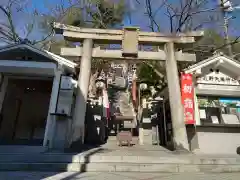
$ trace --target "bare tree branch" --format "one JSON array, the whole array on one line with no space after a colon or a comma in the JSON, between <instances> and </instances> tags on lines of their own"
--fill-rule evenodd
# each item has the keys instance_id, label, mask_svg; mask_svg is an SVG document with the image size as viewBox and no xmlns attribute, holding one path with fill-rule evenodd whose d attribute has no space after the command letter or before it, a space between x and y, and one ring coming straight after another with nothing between
<instances>
[{"instance_id":1,"label":"bare tree branch","mask_svg":"<svg viewBox=\"0 0 240 180\"><path fill-rule=\"evenodd\" d=\"M160 27L158 23L157 23L155 19L155 15L157 14L157 11L159 11L163 5L165 3L161 3L163 4L158 8L156 12L153 12L151 4L151 0L145 0L146 7L146 11L148 12L146 12L149 18L150 22L150 27L152 31L155 31L154 25L155 27L156 25L157 31L160 31Z\"/></svg>"},{"instance_id":2,"label":"bare tree branch","mask_svg":"<svg viewBox=\"0 0 240 180\"><path fill-rule=\"evenodd\" d=\"M207 24L213 24L217 26L220 11L219 6L212 7L208 6L210 1L206 0L177 0L173 1L165 0L163 2L163 6L161 6L162 14L165 14L168 20L169 26L169 31L172 33L178 33L183 32L190 31L203 28ZM157 15L158 13L153 12L153 9L156 9L155 5L157 1L145 0L145 3L144 3L146 14L149 20L149 28L153 31L160 31L158 27L159 27L161 21ZM228 44L219 45L218 41L213 47L209 45L205 47L200 47L201 43L186 51L196 52L199 53L203 53L207 56L212 55L214 51L225 48L227 46L236 44L240 42L240 37L237 37ZM157 74L161 79L164 75L160 72L162 72L160 68L156 65L151 63L146 62L143 64L149 67L155 72L153 73ZM184 64L186 65L179 67L179 70L188 64ZM157 12L161 11L159 8ZM221 36L218 37L221 38ZM211 38L213 37L208 37Z\"/></svg>"},{"instance_id":3,"label":"bare tree branch","mask_svg":"<svg viewBox=\"0 0 240 180\"><path fill-rule=\"evenodd\" d=\"M20 38L19 37L17 33L16 32L15 27L13 23L11 8L12 8L12 5L14 1L10 1L7 7L5 8L1 5L0 4L0 9L4 14L7 18L7 20L9 24L12 37L12 39L14 42L18 42ZM2 35L6 35L6 33L2 33Z\"/></svg>"},{"instance_id":4,"label":"bare tree branch","mask_svg":"<svg viewBox=\"0 0 240 180\"><path fill-rule=\"evenodd\" d=\"M4 15L6 18L5 22L0 23L0 32L1 40L2 40L6 43L7 40L10 43L18 43L22 41L23 39L27 39L33 31L35 26L36 21L35 16L36 18L37 13L36 11L34 12L31 11L31 20L26 20L26 23L21 23L21 29L24 34L22 38L17 31L17 28L13 21L15 17L14 18L13 12L19 13L26 15L28 14L27 10L28 9L24 7L27 6L28 1L18 0L8 0L7 4L6 6L0 5L0 10Z\"/></svg>"},{"instance_id":5,"label":"bare tree branch","mask_svg":"<svg viewBox=\"0 0 240 180\"><path fill-rule=\"evenodd\" d=\"M240 41L240 36L237 37L232 41L229 43L225 43L221 46L217 47L211 51L216 51L220 49L222 49L230 45L232 45L236 44L240 42L239 39Z\"/></svg>"}]
</instances>

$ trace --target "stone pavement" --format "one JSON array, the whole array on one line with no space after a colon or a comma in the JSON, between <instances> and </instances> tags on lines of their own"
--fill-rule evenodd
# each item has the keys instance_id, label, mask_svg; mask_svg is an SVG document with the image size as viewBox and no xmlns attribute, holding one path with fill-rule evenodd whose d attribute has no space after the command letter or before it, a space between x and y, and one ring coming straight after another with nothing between
<instances>
[{"instance_id":1,"label":"stone pavement","mask_svg":"<svg viewBox=\"0 0 240 180\"><path fill-rule=\"evenodd\" d=\"M87 173L67 172L60 173L48 172L0 172L0 179L3 180L114 180L168 180L181 180L179 179L188 180L239 180L240 174L240 173L218 173L213 174L195 173L186 173L182 174L168 173L133 173L111 173L101 172L103 173L95 172L97 173L92 172Z\"/></svg>"}]
</instances>

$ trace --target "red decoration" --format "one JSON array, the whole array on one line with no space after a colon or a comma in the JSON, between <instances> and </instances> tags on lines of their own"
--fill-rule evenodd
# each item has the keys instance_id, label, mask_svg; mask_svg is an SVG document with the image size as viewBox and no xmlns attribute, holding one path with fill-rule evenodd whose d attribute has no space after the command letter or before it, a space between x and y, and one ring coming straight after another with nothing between
<instances>
[{"instance_id":1,"label":"red decoration","mask_svg":"<svg viewBox=\"0 0 240 180\"><path fill-rule=\"evenodd\" d=\"M194 113L194 94L193 81L192 74L181 74L181 85L182 101L184 112L184 117L185 124L195 124Z\"/></svg>"},{"instance_id":2,"label":"red decoration","mask_svg":"<svg viewBox=\"0 0 240 180\"><path fill-rule=\"evenodd\" d=\"M134 73L132 81L132 100L133 102L134 108L137 108L137 87L136 76Z\"/></svg>"}]
</instances>

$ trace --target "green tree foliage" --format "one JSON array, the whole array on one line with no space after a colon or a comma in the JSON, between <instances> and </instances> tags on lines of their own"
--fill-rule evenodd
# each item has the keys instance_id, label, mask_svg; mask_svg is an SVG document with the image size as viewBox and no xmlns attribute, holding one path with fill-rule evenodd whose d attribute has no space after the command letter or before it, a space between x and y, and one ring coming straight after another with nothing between
<instances>
[{"instance_id":1,"label":"green tree foliage","mask_svg":"<svg viewBox=\"0 0 240 180\"><path fill-rule=\"evenodd\" d=\"M206 31L205 29L205 34L203 38L198 42L195 44L193 48L189 49L190 52L192 52L196 53L197 57L197 61L201 61L208 58L213 55L214 52L222 52L227 55L228 55L228 52L224 37L219 33L218 33L213 29L207 29ZM240 52L240 45L238 42L238 38L234 37L230 37L230 42L232 47L233 53L234 54L239 54Z\"/></svg>"},{"instance_id":2,"label":"green tree foliage","mask_svg":"<svg viewBox=\"0 0 240 180\"><path fill-rule=\"evenodd\" d=\"M101 0L89 0L84 2L80 1L69 1L68 7L63 2L50 9L48 13L42 15L39 22L39 25L43 33L47 34L49 33L53 33L53 28L52 26L53 22L61 22L61 23L80 27L101 28L115 28L119 26L122 22L124 18L126 5L125 5L124 0L117 1L117 2L113 1ZM48 39L43 43L43 47L49 49L55 49L54 53L60 54L60 49L52 46L58 46L60 44L71 45L71 44L59 41L65 41L58 37L56 38L52 38Z\"/></svg>"},{"instance_id":3,"label":"green tree foliage","mask_svg":"<svg viewBox=\"0 0 240 180\"><path fill-rule=\"evenodd\" d=\"M55 22L59 22L65 24L81 27L98 28L103 28L101 29L110 28L118 28L121 24L124 18L126 8L124 0L115 1L105 0L89 0L87 1L69 1L67 8L63 1L63 3L51 9L48 13L44 15L40 22L40 26L44 33L49 33L53 32L52 23ZM97 59L92 61L92 74L90 80L90 84L89 91L91 95L96 94L95 81L101 71L107 71L109 68L109 63L101 59ZM49 39L45 42L44 47L53 52L60 55L60 47L73 46L74 43L68 42L58 37L53 38L55 39ZM97 45L103 47L107 45ZM80 60L77 59L76 62Z\"/></svg>"},{"instance_id":4,"label":"green tree foliage","mask_svg":"<svg viewBox=\"0 0 240 180\"><path fill-rule=\"evenodd\" d=\"M87 14L88 12L90 16L92 20L93 21L90 21L92 25L92 27L99 28L112 28L117 26L120 24L121 24L126 12L126 8L124 0L121 0L117 2L111 1L102 0L98 1L93 1L93 3L89 6L86 8Z\"/></svg>"}]
</instances>

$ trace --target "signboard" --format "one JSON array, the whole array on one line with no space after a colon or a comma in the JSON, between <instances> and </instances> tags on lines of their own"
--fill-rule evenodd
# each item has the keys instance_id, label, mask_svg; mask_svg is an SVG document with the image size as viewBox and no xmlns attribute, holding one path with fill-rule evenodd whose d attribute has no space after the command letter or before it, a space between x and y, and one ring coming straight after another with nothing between
<instances>
[{"instance_id":1,"label":"signboard","mask_svg":"<svg viewBox=\"0 0 240 180\"><path fill-rule=\"evenodd\" d=\"M61 82L60 89L63 90L72 90L74 87L74 85L72 81L72 77L68 76L61 76Z\"/></svg>"},{"instance_id":2,"label":"signboard","mask_svg":"<svg viewBox=\"0 0 240 180\"><path fill-rule=\"evenodd\" d=\"M181 88L182 100L184 112L184 114L185 120L184 118L185 124L195 124L194 115L194 95L193 88L192 75L190 74L182 74L181 77Z\"/></svg>"},{"instance_id":3,"label":"signboard","mask_svg":"<svg viewBox=\"0 0 240 180\"><path fill-rule=\"evenodd\" d=\"M240 85L240 81L237 80L232 78L233 77L228 76L223 73L219 72L218 73L214 72L211 73L207 75L202 77L198 77L197 79L197 83L208 84L226 85L237 86L239 86Z\"/></svg>"},{"instance_id":4,"label":"signboard","mask_svg":"<svg viewBox=\"0 0 240 180\"><path fill-rule=\"evenodd\" d=\"M151 123L151 118L147 118L143 117L142 122L145 123Z\"/></svg>"},{"instance_id":5,"label":"signboard","mask_svg":"<svg viewBox=\"0 0 240 180\"><path fill-rule=\"evenodd\" d=\"M61 76L61 82L58 94L58 98L57 103L56 113L61 114L67 115L70 116L71 114L73 99L74 85L74 81L73 83L72 77L66 76Z\"/></svg>"}]
</instances>

